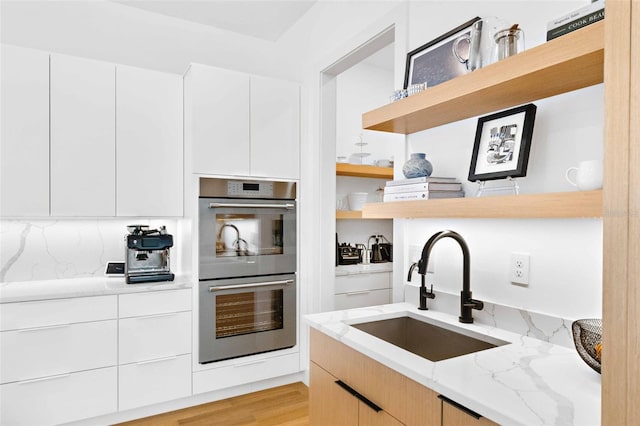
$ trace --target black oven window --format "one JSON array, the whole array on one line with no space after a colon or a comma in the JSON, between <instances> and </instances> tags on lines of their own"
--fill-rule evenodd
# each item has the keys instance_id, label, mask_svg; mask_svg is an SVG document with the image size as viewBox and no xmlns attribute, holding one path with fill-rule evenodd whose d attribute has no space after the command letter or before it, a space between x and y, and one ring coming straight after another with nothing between
<instances>
[{"instance_id":1,"label":"black oven window","mask_svg":"<svg viewBox=\"0 0 640 426\"><path fill-rule=\"evenodd\" d=\"M283 328L283 289L275 290L254 291L216 296L216 338L221 338L281 329Z\"/></svg>"},{"instance_id":2,"label":"black oven window","mask_svg":"<svg viewBox=\"0 0 640 426\"><path fill-rule=\"evenodd\" d=\"M283 214L259 214L216 214L216 257L278 255L283 253Z\"/></svg>"}]
</instances>

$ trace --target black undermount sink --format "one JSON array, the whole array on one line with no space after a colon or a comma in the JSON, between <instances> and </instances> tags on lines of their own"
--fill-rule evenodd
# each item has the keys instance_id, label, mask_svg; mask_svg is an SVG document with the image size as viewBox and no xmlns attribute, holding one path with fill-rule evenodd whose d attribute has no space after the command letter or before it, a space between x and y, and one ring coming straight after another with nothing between
<instances>
[{"instance_id":1,"label":"black undermount sink","mask_svg":"<svg viewBox=\"0 0 640 426\"><path fill-rule=\"evenodd\" d=\"M352 324L351 326L417 355L435 362L504 345L509 343L496 339L487 337L491 342L472 337L422 321L406 316L357 324Z\"/></svg>"}]
</instances>

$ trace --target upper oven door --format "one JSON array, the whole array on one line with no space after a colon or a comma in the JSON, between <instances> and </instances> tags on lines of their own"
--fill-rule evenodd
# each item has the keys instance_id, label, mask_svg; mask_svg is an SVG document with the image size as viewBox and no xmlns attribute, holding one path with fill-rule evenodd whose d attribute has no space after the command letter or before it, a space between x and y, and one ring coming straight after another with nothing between
<instances>
[{"instance_id":1,"label":"upper oven door","mask_svg":"<svg viewBox=\"0 0 640 426\"><path fill-rule=\"evenodd\" d=\"M296 272L296 200L275 200L200 198L199 203L199 280L253 276Z\"/></svg>"}]
</instances>

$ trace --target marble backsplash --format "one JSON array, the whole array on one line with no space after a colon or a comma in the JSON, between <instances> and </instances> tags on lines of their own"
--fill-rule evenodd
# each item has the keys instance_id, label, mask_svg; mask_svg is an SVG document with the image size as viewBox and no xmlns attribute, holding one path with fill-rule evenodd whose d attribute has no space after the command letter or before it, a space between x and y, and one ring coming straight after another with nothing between
<instances>
[{"instance_id":1,"label":"marble backsplash","mask_svg":"<svg viewBox=\"0 0 640 426\"><path fill-rule=\"evenodd\" d=\"M118 218L114 219L71 219L49 220L0 220L0 283L102 276L108 261L124 261L125 254L124 239L127 233L126 225L143 224L155 228L164 225L169 233L174 236L174 248L171 253L171 269L177 273L177 258L178 220L162 218L147 219L143 218Z\"/></svg>"},{"instance_id":2,"label":"marble backsplash","mask_svg":"<svg viewBox=\"0 0 640 426\"><path fill-rule=\"evenodd\" d=\"M513 307L483 301L485 306L481 311L473 310L472 314L476 323L488 325L565 347L575 348L572 333L572 325L573 319L563 318ZM460 315L460 296L442 292L435 291L437 298L427 301L429 309L436 311L445 312L452 315ZM405 285L405 302L418 306L419 296L419 288L411 285Z\"/></svg>"}]
</instances>

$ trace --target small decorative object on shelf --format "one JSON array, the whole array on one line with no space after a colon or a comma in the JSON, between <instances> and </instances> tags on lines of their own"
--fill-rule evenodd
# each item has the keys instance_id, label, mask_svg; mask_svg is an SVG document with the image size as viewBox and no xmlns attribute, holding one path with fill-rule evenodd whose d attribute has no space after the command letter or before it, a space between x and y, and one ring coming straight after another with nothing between
<instances>
[{"instance_id":1,"label":"small decorative object on shelf","mask_svg":"<svg viewBox=\"0 0 640 426\"><path fill-rule=\"evenodd\" d=\"M462 184L454 178L444 177L417 177L412 179L388 181L384 189L383 202L396 201L402 201L449 198L459 198L464 197L464 192L462 189Z\"/></svg>"},{"instance_id":2,"label":"small decorative object on shelf","mask_svg":"<svg viewBox=\"0 0 640 426\"><path fill-rule=\"evenodd\" d=\"M583 360L593 369L601 374L602 328L602 319L581 319L572 322L572 332L575 346L578 353Z\"/></svg>"},{"instance_id":3,"label":"small decorative object on shelf","mask_svg":"<svg viewBox=\"0 0 640 426\"><path fill-rule=\"evenodd\" d=\"M407 160L403 166L403 173L406 178L410 178L425 177L430 176L433 170L433 166L426 158L426 153L412 153L409 160Z\"/></svg>"},{"instance_id":4,"label":"small decorative object on shelf","mask_svg":"<svg viewBox=\"0 0 640 426\"><path fill-rule=\"evenodd\" d=\"M521 28L518 28L518 24L515 24L509 28L503 29L495 33L494 38L496 43L497 53L497 60L501 60L519 53L525 50L524 33Z\"/></svg>"},{"instance_id":5,"label":"small decorative object on shelf","mask_svg":"<svg viewBox=\"0 0 640 426\"><path fill-rule=\"evenodd\" d=\"M476 133L469 173L468 180L472 182L486 181L500 179L522 177L526 176L530 148L536 110L536 105L528 104L523 106L500 112L479 118ZM514 194L518 193L517 183L510 181L514 188ZM481 190L478 195L486 188L481 184Z\"/></svg>"}]
</instances>

